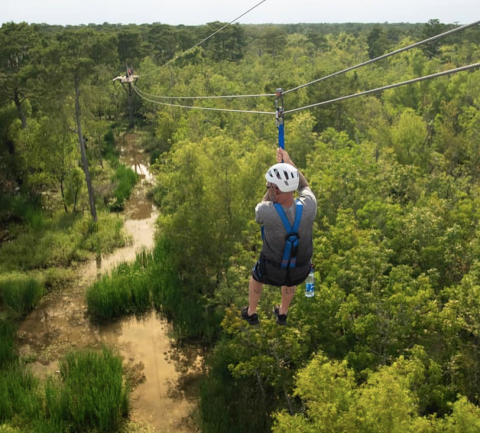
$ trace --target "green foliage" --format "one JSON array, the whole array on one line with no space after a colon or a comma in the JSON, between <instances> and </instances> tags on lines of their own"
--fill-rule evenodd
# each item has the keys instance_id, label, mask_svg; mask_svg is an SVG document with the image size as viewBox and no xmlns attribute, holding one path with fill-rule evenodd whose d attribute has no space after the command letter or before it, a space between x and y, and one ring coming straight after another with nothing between
<instances>
[{"instance_id":1,"label":"green foliage","mask_svg":"<svg viewBox=\"0 0 480 433\"><path fill-rule=\"evenodd\" d=\"M275 414L274 430L280 432L300 431L305 432L353 431L360 432L446 432L475 431L480 421L480 410L462 397L454 404L452 414L444 419L434 418L423 418L418 416L418 401L412 391L412 386L416 376L423 372L415 360L409 361L401 358L390 366L381 368L378 372L370 373L363 384L357 384L353 371L348 366L346 362L330 361L324 356L318 353L312 360L307 367L298 373L295 392L307 404L305 414L290 415L284 412Z\"/></svg>"},{"instance_id":2,"label":"green foliage","mask_svg":"<svg viewBox=\"0 0 480 433\"><path fill-rule=\"evenodd\" d=\"M41 210L41 204L38 196L29 197L24 195L11 195L0 192L0 223L4 224L14 221L19 221L35 229L40 229L45 225L44 216Z\"/></svg>"},{"instance_id":3,"label":"green foliage","mask_svg":"<svg viewBox=\"0 0 480 433\"><path fill-rule=\"evenodd\" d=\"M122 316L129 313L142 313L146 311L151 307L149 283L146 273L136 267L126 264L122 264L115 269L110 276L105 276L99 281L90 286L87 292L86 296L88 308L91 314L100 319L106 320Z\"/></svg>"},{"instance_id":4,"label":"green foliage","mask_svg":"<svg viewBox=\"0 0 480 433\"><path fill-rule=\"evenodd\" d=\"M60 372L61 380L58 382L53 379L48 380L45 385L46 409L48 416L48 425L56 427L61 426L65 427L70 426L76 431L88 431L93 428L100 432L117 431L124 417L128 415L130 407L129 396L129 391L122 377L123 370L121 358L105 348L100 352L86 351L69 353L60 363Z\"/></svg>"},{"instance_id":5,"label":"green foliage","mask_svg":"<svg viewBox=\"0 0 480 433\"><path fill-rule=\"evenodd\" d=\"M9 420L15 417L30 420L36 419L42 412L42 401L40 396L39 383L38 379L34 377L32 372L24 368L23 364L13 363L1 369L0 370L0 422Z\"/></svg>"},{"instance_id":6,"label":"green foliage","mask_svg":"<svg viewBox=\"0 0 480 433\"><path fill-rule=\"evenodd\" d=\"M13 343L15 332L15 327L11 323L4 320L0 318L0 371L11 363L16 360L16 356L13 349Z\"/></svg>"},{"instance_id":7,"label":"green foliage","mask_svg":"<svg viewBox=\"0 0 480 433\"><path fill-rule=\"evenodd\" d=\"M216 328L221 319L216 311L206 309L206 304L205 300L192 295L192 287L179 278L172 261L172 246L166 238L160 238L148 259L147 266L149 277L149 284L152 294L152 298L155 309L163 314L172 324L179 335L188 337L193 336L198 337L202 336L211 342L218 333Z\"/></svg>"},{"instance_id":8,"label":"green foliage","mask_svg":"<svg viewBox=\"0 0 480 433\"><path fill-rule=\"evenodd\" d=\"M14 311L18 316L24 316L33 309L43 293L43 288L37 280L24 276L15 277L0 278L0 299L2 303Z\"/></svg>"},{"instance_id":9,"label":"green foliage","mask_svg":"<svg viewBox=\"0 0 480 433\"><path fill-rule=\"evenodd\" d=\"M209 317L205 317L204 301L190 295L191 287L183 284L179 279L172 265L171 256L171 247L166 239L161 238L152 252L144 252L137 254L136 261L132 264L122 263L109 274L88 288L86 296L89 312L97 319L106 320L134 313L139 314L144 313L153 307L170 321L172 321L176 332L183 337L203 336L211 341L218 332L214 329L222 318L214 311L209 311Z\"/></svg>"},{"instance_id":10,"label":"green foliage","mask_svg":"<svg viewBox=\"0 0 480 433\"><path fill-rule=\"evenodd\" d=\"M104 145L102 148L101 155L107 160L114 166L118 163L118 158L119 160L120 153L115 143L115 137L113 132L114 131L110 130L104 135L103 140Z\"/></svg>"},{"instance_id":11,"label":"green foliage","mask_svg":"<svg viewBox=\"0 0 480 433\"><path fill-rule=\"evenodd\" d=\"M21 430L17 428L12 427L6 424L2 424L1 426L0 424L0 433L21 433Z\"/></svg>"},{"instance_id":12,"label":"green foliage","mask_svg":"<svg viewBox=\"0 0 480 433\"><path fill-rule=\"evenodd\" d=\"M123 378L122 359L110 350L105 348L100 352L86 351L72 352L60 361L60 378L49 377L42 384L24 364L20 363L12 350L14 329L1 319L0 324L0 423L10 421L12 426L19 426L22 431L42 432L75 431L91 431L108 432L117 431L130 410L129 389ZM0 431L17 431L7 424L0 425Z\"/></svg>"},{"instance_id":13,"label":"green foliage","mask_svg":"<svg viewBox=\"0 0 480 433\"><path fill-rule=\"evenodd\" d=\"M391 43L388 39L387 32L383 29L379 27L375 27L369 34L367 39L368 47L368 54L370 59L378 57L384 54L389 51L390 45Z\"/></svg>"},{"instance_id":14,"label":"green foliage","mask_svg":"<svg viewBox=\"0 0 480 433\"><path fill-rule=\"evenodd\" d=\"M208 362L208 374L202 386L200 408L203 432L224 432L274 431L465 432L478 430L479 378L479 322L480 186L478 71L470 71L302 112L286 119L286 146L317 196L319 209L314 235L317 288L314 300L297 295L289 312L289 326L281 330L265 314L280 295L266 288L260 305L261 327L247 330L238 317L238 307L246 302L248 276L261 244L257 225L253 222L254 208L264 193L264 170L275 161L276 133L272 117L167 108L135 97L132 107L146 131L142 141L150 154L157 180L153 195L160 208L158 244L153 252L140 254L135 264L122 266L89 290L89 308L93 316L107 318L145 311L153 306L171 321L181 336L195 336L217 343ZM78 166L79 154L71 135L76 108L69 97L74 82L81 95L82 123L95 189L102 192L106 206L113 195L119 207L134 184L131 173L117 165L112 121L119 125L128 97L120 86L105 86L113 71L124 71L118 57L132 63L142 77L141 90L152 94L174 96L223 95L272 93L278 87L289 89L454 27L432 20L425 25L325 24L234 26L164 68L156 68L222 25L218 23L186 28L157 24L138 26L103 25L64 29L8 24L0 30L0 58L7 60L12 52L22 61L17 66L2 62L5 85L0 91L0 184L13 191L18 179L30 193L42 192L42 203L33 206L31 197L0 198L0 223L9 225L8 240L0 248L0 271L21 271L74 263L92 252L104 252L122 243L118 222L91 224L78 215L51 218L43 212L54 189L63 190L62 206L79 212L86 205L84 175ZM330 80L326 85L312 85L286 95L287 110L471 63L480 53L478 29L472 29ZM196 100L198 106L273 111L273 101L263 98ZM40 418L35 431L63 431L65 417ZM28 95L48 91L51 97L18 99L18 89ZM53 381L47 391L52 402L63 394ZM108 165L116 169L117 193L112 192ZM64 278L41 272L52 281Z\"/></svg>"},{"instance_id":15,"label":"green foliage","mask_svg":"<svg viewBox=\"0 0 480 433\"><path fill-rule=\"evenodd\" d=\"M119 164L116 169L115 173L112 177L112 181L116 184L114 195L116 201L112 206L113 209L123 209L123 205L125 200L129 198L132 190L139 178L139 177L132 169L128 168L121 164Z\"/></svg>"},{"instance_id":16,"label":"green foliage","mask_svg":"<svg viewBox=\"0 0 480 433\"><path fill-rule=\"evenodd\" d=\"M122 233L123 221L117 217L104 214L100 214L99 221L96 225L91 223L85 215L65 214L56 214L41 230L27 229L22 232L13 240L0 246L0 272L15 271L28 271L40 268L45 268L57 266L66 267L78 260L85 260L93 252L111 252L114 248L125 244L125 239Z\"/></svg>"}]
</instances>

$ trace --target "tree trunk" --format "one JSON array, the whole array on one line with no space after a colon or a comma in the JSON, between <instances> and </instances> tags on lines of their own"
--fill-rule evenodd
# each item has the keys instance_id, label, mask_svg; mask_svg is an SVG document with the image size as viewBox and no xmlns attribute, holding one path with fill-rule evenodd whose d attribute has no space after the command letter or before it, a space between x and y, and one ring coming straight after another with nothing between
<instances>
[{"instance_id":1,"label":"tree trunk","mask_svg":"<svg viewBox=\"0 0 480 433\"><path fill-rule=\"evenodd\" d=\"M9 155L14 155L15 153L15 144L13 140L7 139L6 141L6 145Z\"/></svg>"},{"instance_id":2,"label":"tree trunk","mask_svg":"<svg viewBox=\"0 0 480 433\"><path fill-rule=\"evenodd\" d=\"M27 119L24 112L23 112L21 103L19 95L17 91L15 91L14 96L14 102L17 110L18 116L21 121L22 129L26 129L27 127Z\"/></svg>"},{"instance_id":3,"label":"tree trunk","mask_svg":"<svg viewBox=\"0 0 480 433\"><path fill-rule=\"evenodd\" d=\"M77 133L81 152L82 162L86 180L89 198L90 209L93 220L97 223L97 216L95 204L94 195L89 172L88 163L85 147L82 129L81 120L80 97L80 78L77 74L75 77L75 116L77 129Z\"/></svg>"},{"instance_id":4,"label":"tree trunk","mask_svg":"<svg viewBox=\"0 0 480 433\"><path fill-rule=\"evenodd\" d=\"M76 188L75 193L73 199L73 211L71 211L75 214L77 212L76 205L77 207L77 202L78 194L79 190L77 189Z\"/></svg>"},{"instance_id":5,"label":"tree trunk","mask_svg":"<svg viewBox=\"0 0 480 433\"><path fill-rule=\"evenodd\" d=\"M60 180L61 195L63 204L64 205L64 209L67 214L68 214L68 208L65 201L64 193L63 180L63 176Z\"/></svg>"}]
</instances>

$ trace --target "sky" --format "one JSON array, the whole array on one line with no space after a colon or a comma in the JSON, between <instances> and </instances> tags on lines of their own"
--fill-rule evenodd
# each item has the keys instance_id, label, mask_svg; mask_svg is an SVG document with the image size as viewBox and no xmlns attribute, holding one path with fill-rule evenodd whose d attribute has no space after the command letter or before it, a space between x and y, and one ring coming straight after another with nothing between
<instances>
[{"instance_id":1,"label":"sky","mask_svg":"<svg viewBox=\"0 0 480 433\"><path fill-rule=\"evenodd\" d=\"M214 21L230 22L262 0L172 0L38 0L2 0L3 5L0 12L0 24L6 22L20 22L68 25L99 23L141 24L157 22L174 25L199 25ZM480 20L480 0L334 0L330 1L314 0L267 0L238 21L244 24L277 23L338 23L353 22L370 23L397 22L424 23L432 19L438 19L443 23L452 23L467 24Z\"/></svg>"}]
</instances>

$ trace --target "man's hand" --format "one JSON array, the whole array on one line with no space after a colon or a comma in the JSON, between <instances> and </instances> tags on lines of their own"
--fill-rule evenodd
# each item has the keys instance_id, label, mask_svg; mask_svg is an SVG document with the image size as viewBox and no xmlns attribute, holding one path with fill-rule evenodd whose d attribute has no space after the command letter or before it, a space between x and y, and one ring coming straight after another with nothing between
<instances>
[{"instance_id":1,"label":"man's hand","mask_svg":"<svg viewBox=\"0 0 480 433\"><path fill-rule=\"evenodd\" d=\"M295 167L295 165L291 159L290 158L288 153L283 149L279 147L276 154L277 163L279 163L283 162L291 165Z\"/></svg>"},{"instance_id":2,"label":"man's hand","mask_svg":"<svg viewBox=\"0 0 480 433\"><path fill-rule=\"evenodd\" d=\"M276 154L277 163L281 163L282 161L295 167L296 167L286 151L283 149L279 147ZM299 172L300 179L299 180L299 185L298 190L300 190L304 188L309 186L308 183L303 175ZM268 195L268 190L267 193Z\"/></svg>"}]
</instances>

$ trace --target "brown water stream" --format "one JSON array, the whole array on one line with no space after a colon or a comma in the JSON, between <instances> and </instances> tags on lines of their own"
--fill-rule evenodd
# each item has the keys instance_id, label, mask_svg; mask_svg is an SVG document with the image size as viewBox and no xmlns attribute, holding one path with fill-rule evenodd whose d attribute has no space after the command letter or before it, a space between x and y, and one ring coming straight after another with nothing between
<instances>
[{"instance_id":1,"label":"brown water stream","mask_svg":"<svg viewBox=\"0 0 480 433\"><path fill-rule=\"evenodd\" d=\"M194 420L197 401L197 383L203 372L203 352L201 347L181 345L171 337L171 326L153 312L141 318L127 318L105 325L93 324L88 317L84 291L95 281L99 274L107 272L121 262L134 260L137 252L143 248L152 248L154 241L154 227L157 214L155 209L145 196L151 178L148 168L147 157L136 150L134 134L125 136L121 160L141 174L142 181L137 185L124 209L125 229L132 238L132 244L98 260L93 260L80 268L76 283L59 291L52 292L45 296L37 307L23 322L17 334L17 341L21 355L30 360L34 372L41 377L58 372L58 359L72 348L100 347L103 343L116 348L123 357L129 374L137 385L132 394L132 420L148 426L150 430L162 433L184 433L197 431Z\"/></svg>"}]
</instances>

